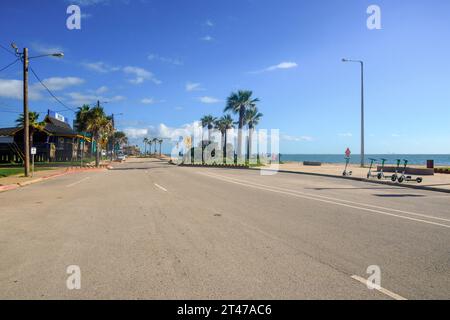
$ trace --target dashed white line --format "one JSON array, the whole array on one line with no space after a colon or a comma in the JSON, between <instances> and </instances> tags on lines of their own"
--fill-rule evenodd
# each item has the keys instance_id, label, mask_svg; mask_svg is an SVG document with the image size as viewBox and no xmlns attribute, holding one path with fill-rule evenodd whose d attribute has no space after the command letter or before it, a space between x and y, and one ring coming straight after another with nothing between
<instances>
[{"instance_id":1,"label":"dashed white line","mask_svg":"<svg viewBox=\"0 0 450 320\"><path fill-rule=\"evenodd\" d=\"M165 188L155 183L154 185L161 190L165 192L167 192L169 191Z\"/></svg>"},{"instance_id":2,"label":"dashed white line","mask_svg":"<svg viewBox=\"0 0 450 320\"><path fill-rule=\"evenodd\" d=\"M376 290L396 300L407 300L407 299L397 294L382 287L375 287L374 290ZM367 280L359 276L355 275L354 275L350 277L357 281L362 283L367 286Z\"/></svg>"},{"instance_id":3,"label":"dashed white line","mask_svg":"<svg viewBox=\"0 0 450 320\"><path fill-rule=\"evenodd\" d=\"M87 177L83 179L74 183L70 184L65 187L68 187L69 188L77 185L82 183L82 182L86 181L90 179L90 177Z\"/></svg>"}]
</instances>

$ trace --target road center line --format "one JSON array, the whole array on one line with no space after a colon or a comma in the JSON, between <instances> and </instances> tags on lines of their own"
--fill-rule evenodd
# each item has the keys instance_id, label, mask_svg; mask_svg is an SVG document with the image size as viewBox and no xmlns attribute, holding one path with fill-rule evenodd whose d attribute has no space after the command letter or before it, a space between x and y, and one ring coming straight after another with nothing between
<instances>
[{"instance_id":1,"label":"road center line","mask_svg":"<svg viewBox=\"0 0 450 320\"><path fill-rule=\"evenodd\" d=\"M216 179L235 184L258 189L277 193L290 195L296 197L327 203L351 208L365 211L373 213L385 215L404 219L412 221L424 223L438 226L450 229L450 225L447 225L435 222L399 215L379 210L372 209L364 207L360 207L363 206L371 206L364 204L359 204L360 206L354 205L347 204L341 202L349 202L349 201L337 199L333 200L328 200L327 197L320 196L316 196L311 194L306 194L286 189L284 189L288 191L285 191L280 188L248 183L239 182L232 179L228 179L227 177L216 176L209 174L199 173ZM391 210L389 209L386 208L386 210ZM431 218L437 218L433 217L428 217Z\"/></svg>"},{"instance_id":2,"label":"road center line","mask_svg":"<svg viewBox=\"0 0 450 320\"><path fill-rule=\"evenodd\" d=\"M168 190L161 186L155 183L154 184L155 186L161 190L165 192L168 192Z\"/></svg>"},{"instance_id":3,"label":"road center line","mask_svg":"<svg viewBox=\"0 0 450 320\"><path fill-rule=\"evenodd\" d=\"M376 290L396 300L407 300L407 299L401 296L386 289L381 287L377 288L375 286L374 290ZM356 275L352 275L351 278L362 283L367 286L367 280L363 278Z\"/></svg>"},{"instance_id":4,"label":"road center line","mask_svg":"<svg viewBox=\"0 0 450 320\"><path fill-rule=\"evenodd\" d=\"M65 187L68 187L69 188L77 185L81 183L90 179L90 177L87 177L83 179L74 183L70 184Z\"/></svg>"}]
</instances>

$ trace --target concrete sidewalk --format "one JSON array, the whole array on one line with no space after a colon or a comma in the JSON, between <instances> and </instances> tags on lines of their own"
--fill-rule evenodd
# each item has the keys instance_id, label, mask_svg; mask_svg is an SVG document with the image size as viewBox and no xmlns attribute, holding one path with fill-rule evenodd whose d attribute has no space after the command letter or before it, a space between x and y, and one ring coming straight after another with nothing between
<instances>
[{"instance_id":1,"label":"concrete sidewalk","mask_svg":"<svg viewBox=\"0 0 450 320\"><path fill-rule=\"evenodd\" d=\"M100 168L80 167L51 168L48 170L38 171L34 173L33 177L25 177L21 174L7 177L3 178L0 178L0 192L4 192L44 181L50 179L55 178L69 174L90 171L100 171L104 170L108 167L104 165Z\"/></svg>"},{"instance_id":2,"label":"concrete sidewalk","mask_svg":"<svg viewBox=\"0 0 450 320\"><path fill-rule=\"evenodd\" d=\"M322 166L304 166L303 163L297 163L292 162L288 163L280 164L279 170L284 171L295 172L309 174L314 174L337 177L341 177L345 167L345 164L322 164ZM435 176L423 176L423 182L419 184L415 182L393 183L388 180L382 180L380 181L394 185L409 187L419 187L417 188L432 190L446 192L450 192L450 174L443 174L435 173ZM367 179L368 168L362 168L356 165L350 165L348 170L353 172L352 177L358 179ZM370 180L380 182L377 178L373 178ZM386 173L386 175L391 175L391 173Z\"/></svg>"}]
</instances>

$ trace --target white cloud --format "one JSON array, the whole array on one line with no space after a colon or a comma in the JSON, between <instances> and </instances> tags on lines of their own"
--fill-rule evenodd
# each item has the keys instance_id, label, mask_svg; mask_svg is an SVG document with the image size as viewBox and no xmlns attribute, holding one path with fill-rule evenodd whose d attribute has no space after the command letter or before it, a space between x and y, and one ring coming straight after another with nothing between
<instances>
[{"instance_id":1,"label":"white cloud","mask_svg":"<svg viewBox=\"0 0 450 320\"><path fill-rule=\"evenodd\" d=\"M101 94L105 93L110 89L106 86L102 86L100 87L96 90L95 91L96 94Z\"/></svg>"},{"instance_id":2,"label":"white cloud","mask_svg":"<svg viewBox=\"0 0 450 320\"><path fill-rule=\"evenodd\" d=\"M174 128L162 123L155 127L154 126L142 127L139 128L135 127L130 127L123 129L130 139L141 139L145 137L157 137L162 138L169 139L173 141L177 141L181 136L191 136L195 132L199 132L201 127L200 122L192 122L194 123L186 124L178 128Z\"/></svg>"},{"instance_id":3,"label":"white cloud","mask_svg":"<svg viewBox=\"0 0 450 320\"><path fill-rule=\"evenodd\" d=\"M207 96L204 96L199 98L199 101L205 104L213 104L221 102L221 100L216 98Z\"/></svg>"},{"instance_id":4,"label":"white cloud","mask_svg":"<svg viewBox=\"0 0 450 320\"><path fill-rule=\"evenodd\" d=\"M146 137L148 134L148 129L129 128L127 128L123 130L129 138L132 139L137 139Z\"/></svg>"},{"instance_id":5,"label":"white cloud","mask_svg":"<svg viewBox=\"0 0 450 320\"><path fill-rule=\"evenodd\" d=\"M35 52L42 55L46 54L50 54L64 52L64 49L60 46L51 45L45 44L39 42L35 42L31 44L31 49Z\"/></svg>"},{"instance_id":6,"label":"white cloud","mask_svg":"<svg viewBox=\"0 0 450 320\"><path fill-rule=\"evenodd\" d=\"M72 92L67 94L71 99L71 103L74 105L93 104L97 101L108 102L118 102L122 101L126 99L126 97L119 95L114 96L110 97L105 97L101 95L91 94L85 94L78 92Z\"/></svg>"},{"instance_id":7,"label":"white cloud","mask_svg":"<svg viewBox=\"0 0 450 320\"><path fill-rule=\"evenodd\" d=\"M157 54L151 54L149 55L148 56L148 60L153 61L159 61L165 63L174 65L179 66L183 65L183 62L179 59L160 56Z\"/></svg>"},{"instance_id":8,"label":"white cloud","mask_svg":"<svg viewBox=\"0 0 450 320\"><path fill-rule=\"evenodd\" d=\"M105 63L105 62L100 61L98 62L90 62L82 63L82 64L86 69L97 72L102 73L107 73L120 70L120 67L114 66L110 66L110 65Z\"/></svg>"},{"instance_id":9,"label":"white cloud","mask_svg":"<svg viewBox=\"0 0 450 320\"><path fill-rule=\"evenodd\" d=\"M287 135L282 135L282 139L287 141L298 142L302 142L307 141L305 142L310 142L314 140L314 138L309 136L298 136L300 137Z\"/></svg>"},{"instance_id":10,"label":"white cloud","mask_svg":"<svg viewBox=\"0 0 450 320\"><path fill-rule=\"evenodd\" d=\"M197 83L187 82L185 88L187 92L199 91L203 91L204 89L201 85L200 83Z\"/></svg>"},{"instance_id":11,"label":"white cloud","mask_svg":"<svg viewBox=\"0 0 450 320\"><path fill-rule=\"evenodd\" d=\"M43 80L43 82L50 90L55 91L63 90L67 88L68 87L79 85L84 83L84 80L80 78L74 77L67 77L63 78L59 77L54 77ZM34 85L38 85L40 84L36 84Z\"/></svg>"},{"instance_id":12,"label":"white cloud","mask_svg":"<svg viewBox=\"0 0 450 320\"><path fill-rule=\"evenodd\" d=\"M215 24L210 20L208 19L205 23L206 26L210 27L214 27Z\"/></svg>"},{"instance_id":13,"label":"white cloud","mask_svg":"<svg viewBox=\"0 0 450 320\"><path fill-rule=\"evenodd\" d=\"M130 83L137 84L142 84L145 80L149 80L156 84L161 84L162 82L158 79L155 77L153 73L142 68L130 66L126 66L128 67L123 68L124 73L127 74L132 75L135 77L129 80Z\"/></svg>"},{"instance_id":14,"label":"white cloud","mask_svg":"<svg viewBox=\"0 0 450 320\"><path fill-rule=\"evenodd\" d=\"M145 98L141 100L141 103L144 104L154 104L155 102L156 101L152 98Z\"/></svg>"},{"instance_id":15,"label":"white cloud","mask_svg":"<svg viewBox=\"0 0 450 320\"><path fill-rule=\"evenodd\" d=\"M214 40L214 38L208 35L203 37L202 36L201 40L209 42Z\"/></svg>"},{"instance_id":16,"label":"white cloud","mask_svg":"<svg viewBox=\"0 0 450 320\"><path fill-rule=\"evenodd\" d=\"M12 80L0 79L0 97L22 100L23 98L23 82L20 80ZM51 91L60 91L70 87L82 84L84 81L83 79L75 77L51 77L53 78L44 79L43 82ZM45 90L43 86L39 83L35 83L29 86L29 100L39 100L44 98L43 91Z\"/></svg>"},{"instance_id":17,"label":"white cloud","mask_svg":"<svg viewBox=\"0 0 450 320\"><path fill-rule=\"evenodd\" d=\"M294 62L282 62L280 63L266 68L258 71L249 72L252 73L258 73L269 72L279 70L285 70L295 68L299 67L298 66L298 64Z\"/></svg>"},{"instance_id":18,"label":"white cloud","mask_svg":"<svg viewBox=\"0 0 450 320\"><path fill-rule=\"evenodd\" d=\"M339 136L342 137L353 137L353 134L351 133L340 133Z\"/></svg>"}]
</instances>

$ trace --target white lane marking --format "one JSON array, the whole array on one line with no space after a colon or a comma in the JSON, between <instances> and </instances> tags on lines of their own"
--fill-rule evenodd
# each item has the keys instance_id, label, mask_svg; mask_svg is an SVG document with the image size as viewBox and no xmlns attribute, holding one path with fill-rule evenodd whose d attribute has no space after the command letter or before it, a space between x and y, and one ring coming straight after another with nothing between
<instances>
[{"instance_id":1,"label":"white lane marking","mask_svg":"<svg viewBox=\"0 0 450 320\"><path fill-rule=\"evenodd\" d=\"M68 187L69 188L77 185L81 183L90 179L90 177L87 177L83 179L74 183L70 184L65 187Z\"/></svg>"},{"instance_id":2,"label":"white lane marking","mask_svg":"<svg viewBox=\"0 0 450 320\"><path fill-rule=\"evenodd\" d=\"M396 300L407 300L407 299L382 287L375 287L374 290L376 290ZM367 280L363 278L356 275L352 275L351 278L362 283L367 286Z\"/></svg>"},{"instance_id":3,"label":"white lane marking","mask_svg":"<svg viewBox=\"0 0 450 320\"><path fill-rule=\"evenodd\" d=\"M345 200L336 199L336 201L321 199L327 197L318 197L314 195L305 194L289 190L287 191L278 190L273 187L265 186L261 185L237 182L226 178L220 178L220 176L215 176L202 173L201 174L220 180L231 183L248 187L252 187L257 189L274 192L276 193L285 194L293 196L321 202L342 206L374 213L395 217L417 222L419 222L434 225L450 229L449 225L439 223L420 219L398 215L382 211L343 203L337 201L343 201ZM364 203L359 205L365 205Z\"/></svg>"},{"instance_id":4,"label":"white lane marking","mask_svg":"<svg viewBox=\"0 0 450 320\"><path fill-rule=\"evenodd\" d=\"M161 186L155 183L154 185L161 190L165 192L168 192L168 190Z\"/></svg>"},{"instance_id":5,"label":"white lane marking","mask_svg":"<svg viewBox=\"0 0 450 320\"><path fill-rule=\"evenodd\" d=\"M422 214L401 210L379 206L363 203L342 199L313 194L306 193L294 190L287 189L273 186L269 186L247 181L241 180L235 178L213 174L209 174L209 175L245 183L252 184L258 186L276 189L308 196L326 199L329 200L344 202L378 209L385 210L417 216L431 219L443 221L450 222L450 219L443 218ZM204 175L208 175L204 173L199 173Z\"/></svg>"}]
</instances>

